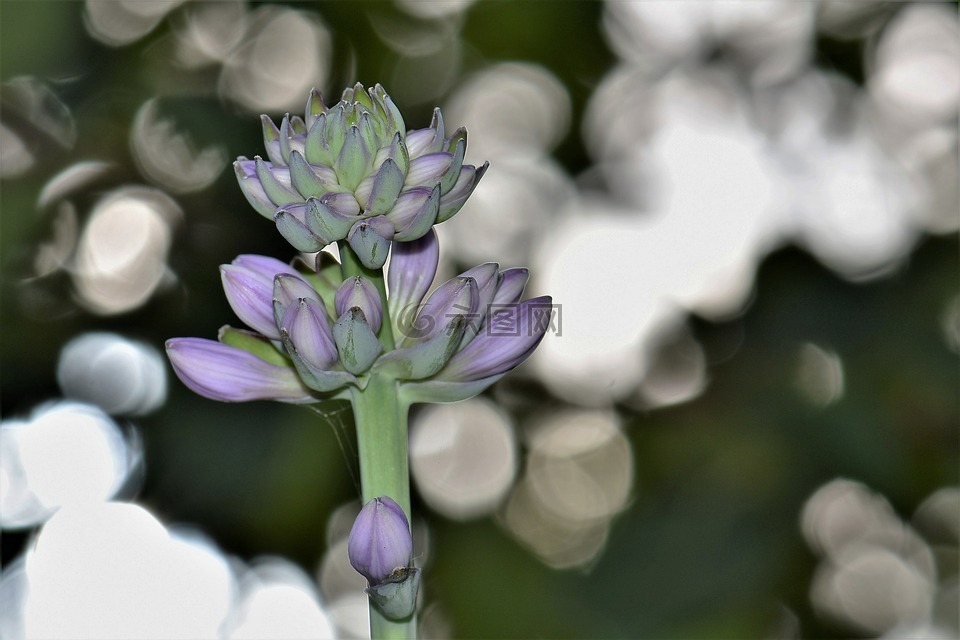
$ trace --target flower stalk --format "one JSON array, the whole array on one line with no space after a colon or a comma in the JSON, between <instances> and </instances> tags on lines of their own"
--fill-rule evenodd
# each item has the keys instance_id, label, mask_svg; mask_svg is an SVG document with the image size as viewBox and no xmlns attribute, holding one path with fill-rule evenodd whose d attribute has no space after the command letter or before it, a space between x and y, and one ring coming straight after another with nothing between
<instances>
[{"instance_id":1,"label":"flower stalk","mask_svg":"<svg viewBox=\"0 0 960 640\"><path fill-rule=\"evenodd\" d=\"M356 427L360 468L362 499L365 504L381 496L390 496L400 507L406 516L408 523L412 521L410 505L409 470L407 450L407 422L409 407L400 401L397 381L382 376L374 375L368 380L365 390L354 389L351 395ZM416 615L415 611L407 618L399 621L389 618L372 599L369 605L371 639L416 638Z\"/></svg>"},{"instance_id":2,"label":"flower stalk","mask_svg":"<svg viewBox=\"0 0 960 640\"><path fill-rule=\"evenodd\" d=\"M421 570L413 566L407 422L410 405L416 402L454 402L476 396L525 360L544 336L552 309L550 297L521 300L528 274L525 268L502 269L494 262L479 265L431 289L439 265L439 245L433 225L449 220L463 205L488 167L463 164L467 137L463 128L448 135L438 108L428 128L408 131L396 106L379 84L367 91L359 84L345 91L340 102L328 108L317 91L311 92L303 118L285 116L279 127L265 115L262 119L267 160L240 158L234 164L240 188L254 209L269 220L301 255L288 264L266 256L241 255L220 271L229 306L249 329L222 327L216 339L174 338L167 341L167 354L179 379L199 395L225 402L272 400L291 403L318 403L333 399L351 400L356 425L363 506L347 544L352 565L368 580L372 639L416 638L416 602ZM340 261L322 249L336 242Z\"/></svg>"},{"instance_id":3,"label":"flower stalk","mask_svg":"<svg viewBox=\"0 0 960 640\"><path fill-rule=\"evenodd\" d=\"M409 405L401 402L397 380L380 375L371 375L364 389L352 388L351 395L357 438L363 504L382 496L389 496L402 509L408 523L413 522L410 501L408 448L408 421ZM387 320L382 323L378 337L388 351L395 348L382 269L371 269L363 265L347 241L339 241L343 279L358 276L366 278L378 291ZM392 620L371 598L369 604L371 639L416 638L416 612L403 620Z\"/></svg>"}]
</instances>

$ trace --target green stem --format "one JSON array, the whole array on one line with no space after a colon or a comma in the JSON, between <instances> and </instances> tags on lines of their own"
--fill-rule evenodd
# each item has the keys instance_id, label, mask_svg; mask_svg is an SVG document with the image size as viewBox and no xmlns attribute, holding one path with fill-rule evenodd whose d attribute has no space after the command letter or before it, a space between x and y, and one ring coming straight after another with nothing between
<instances>
[{"instance_id":1,"label":"green stem","mask_svg":"<svg viewBox=\"0 0 960 640\"><path fill-rule=\"evenodd\" d=\"M395 345L391 324L388 303L382 269L373 270L366 267L361 263L347 241L341 239L338 243L341 263L341 271L344 279L354 276L363 276L374 284L380 295L381 305L384 318L378 336L386 351L394 349Z\"/></svg>"},{"instance_id":2,"label":"green stem","mask_svg":"<svg viewBox=\"0 0 960 640\"><path fill-rule=\"evenodd\" d=\"M407 450L407 423L408 407L398 398L398 385L395 380L372 374L364 390L353 389L352 400L357 434L363 504L379 496L389 496L399 504L411 523L408 457ZM375 640L399 638L416 639L416 614L406 621L398 622L386 619L371 602L370 607L371 638Z\"/></svg>"},{"instance_id":3,"label":"green stem","mask_svg":"<svg viewBox=\"0 0 960 640\"><path fill-rule=\"evenodd\" d=\"M408 522L412 522L410 503L407 431L408 406L400 401L398 394L398 384L396 380L372 374L363 390L352 389L352 400L357 436L361 480L362 500L364 504L377 497L388 496L400 505L407 517ZM387 352L395 347L382 269L372 270L363 265L347 242L341 240L338 244L341 258L341 268L344 278L361 275L374 284L380 295L383 317L378 337ZM408 620L397 622L384 617L371 601L369 608L371 639L416 639L416 613Z\"/></svg>"}]
</instances>

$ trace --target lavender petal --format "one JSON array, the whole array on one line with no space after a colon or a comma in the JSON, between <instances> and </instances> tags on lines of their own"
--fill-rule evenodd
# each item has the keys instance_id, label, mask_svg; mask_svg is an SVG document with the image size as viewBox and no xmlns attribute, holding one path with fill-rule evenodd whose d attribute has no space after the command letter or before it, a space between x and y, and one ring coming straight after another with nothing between
<instances>
[{"instance_id":1,"label":"lavender petal","mask_svg":"<svg viewBox=\"0 0 960 640\"><path fill-rule=\"evenodd\" d=\"M518 305L508 305L501 309L493 308L476 337L452 358L444 369L437 374L438 379L454 381L470 381L505 373L523 362L533 351L544 336L549 325L549 318L546 314L552 312L551 301L549 295L524 301Z\"/></svg>"},{"instance_id":2,"label":"lavender petal","mask_svg":"<svg viewBox=\"0 0 960 640\"><path fill-rule=\"evenodd\" d=\"M317 398L303 384L294 369L269 363L243 350L214 341L196 338L176 338L166 341L166 351L175 372L188 388L205 397L224 402L240 402L256 400L275 400L293 403L317 402Z\"/></svg>"},{"instance_id":3,"label":"lavender petal","mask_svg":"<svg viewBox=\"0 0 960 640\"><path fill-rule=\"evenodd\" d=\"M398 328L403 324L402 319L408 317L411 322L415 318L418 307L429 289L437 271L439 260L439 245L435 231L431 228L424 236L415 241L393 244L391 260L387 273L389 296L389 308L394 327Z\"/></svg>"},{"instance_id":4,"label":"lavender petal","mask_svg":"<svg viewBox=\"0 0 960 640\"><path fill-rule=\"evenodd\" d=\"M273 300L274 278L278 273L294 275L295 271L285 263L270 257L254 255L240 255L229 265L220 265L221 279L228 302L236 314L247 326L272 339L280 339L273 312Z\"/></svg>"}]
</instances>

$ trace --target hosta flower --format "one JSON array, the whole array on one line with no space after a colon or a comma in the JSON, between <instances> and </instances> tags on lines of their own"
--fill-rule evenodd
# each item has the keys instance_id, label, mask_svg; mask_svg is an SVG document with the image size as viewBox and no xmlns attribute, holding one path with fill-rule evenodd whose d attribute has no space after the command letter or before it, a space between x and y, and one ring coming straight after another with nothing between
<instances>
[{"instance_id":1,"label":"hosta flower","mask_svg":"<svg viewBox=\"0 0 960 640\"><path fill-rule=\"evenodd\" d=\"M320 254L315 271L300 263L297 269L269 257L245 255L220 268L227 298L238 317L257 333L226 327L220 330L219 341L194 338L176 338L167 341L167 351L176 373L193 391L210 398L223 401L272 399L290 402L317 402L323 394L358 384L357 375L367 371L383 348L375 333L380 329L382 313L379 295L374 286L361 277L341 279L339 265L327 254Z\"/></svg>"},{"instance_id":2,"label":"hosta flower","mask_svg":"<svg viewBox=\"0 0 960 640\"><path fill-rule=\"evenodd\" d=\"M431 230L419 240L396 245L387 276L390 296L385 310L377 287L363 276L340 277L340 265L327 253L319 253L314 270L301 263L291 266L269 257L245 255L220 268L227 299L238 317L253 331L224 327L217 341L180 337L167 342L167 352L178 376L194 391L209 398L225 401L272 399L290 402L312 402L354 388L363 389L371 374L399 380L401 395L409 402L447 402L473 397L529 357L548 329L552 308L549 296L520 301L528 275L525 269L500 269L496 263L481 264L441 284L427 297L436 270L439 253L436 234ZM395 348L386 351L378 335L386 322L398 340Z\"/></svg>"},{"instance_id":3,"label":"hosta flower","mask_svg":"<svg viewBox=\"0 0 960 640\"><path fill-rule=\"evenodd\" d=\"M488 166L463 165L467 136L463 127L447 136L440 109L435 110L430 127L407 132L400 112L379 84L367 91L359 84L344 91L341 101L329 108L315 89L309 97L303 118L286 115L278 126L265 115L262 119L267 159L240 157L234 165L238 180L247 199L259 213L275 221L280 233L299 251L314 252L335 241L346 239L366 267L377 269L384 264L391 241L413 241L423 236L434 224L445 221L459 211Z\"/></svg>"},{"instance_id":4,"label":"hosta flower","mask_svg":"<svg viewBox=\"0 0 960 640\"><path fill-rule=\"evenodd\" d=\"M388 274L391 293L390 314L398 335L404 336L395 350L380 356L371 370L387 373L401 381L401 394L410 402L448 402L466 399L480 393L530 356L549 328L553 310L551 297L546 296L520 301L528 278L528 271L522 268L500 269L496 262L479 265L440 285L422 302L436 268L439 252L435 233L431 231L419 241L396 246Z\"/></svg>"}]
</instances>

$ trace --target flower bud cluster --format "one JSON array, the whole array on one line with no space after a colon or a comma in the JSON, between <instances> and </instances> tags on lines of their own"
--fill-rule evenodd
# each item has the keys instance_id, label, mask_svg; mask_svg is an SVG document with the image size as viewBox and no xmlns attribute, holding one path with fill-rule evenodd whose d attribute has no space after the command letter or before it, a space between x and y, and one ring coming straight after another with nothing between
<instances>
[{"instance_id":1,"label":"flower bud cluster","mask_svg":"<svg viewBox=\"0 0 960 640\"><path fill-rule=\"evenodd\" d=\"M366 268L377 269L384 265L391 241L413 241L423 236L435 223L444 222L460 210L488 166L463 165L468 135L462 127L447 136L441 112L436 108L430 127L407 132L400 111L379 84L368 90L359 84L345 90L339 103L327 108L317 90L311 92L303 117L286 115L278 127L268 116L262 116L264 142L268 159L240 157L234 164L239 184L248 201L259 213L275 221L279 232L299 251L314 252L331 243L346 239Z\"/></svg>"},{"instance_id":2,"label":"flower bud cluster","mask_svg":"<svg viewBox=\"0 0 960 640\"><path fill-rule=\"evenodd\" d=\"M222 401L273 399L291 402L312 402L354 387L362 389L370 375L375 374L399 380L401 393L413 401L454 401L474 396L527 358L542 338L547 328L535 322L535 310L549 304L549 297L520 301L528 275L526 269L500 269L496 263L481 264L443 283L427 296L437 265L439 251L435 233L431 230L418 241L397 244L387 276L391 296L386 308L376 286L363 276L341 277L340 265L328 253L319 253L314 269L299 260L292 266L265 256L243 255L220 269L225 293L234 312L253 332L224 327L217 342L195 338L174 338L167 342L167 350L177 375L196 393ZM501 307L510 310L499 332L489 332L488 308ZM393 349L386 349L378 336L387 322L401 339Z\"/></svg>"},{"instance_id":3,"label":"flower bud cluster","mask_svg":"<svg viewBox=\"0 0 960 640\"><path fill-rule=\"evenodd\" d=\"M479 393L529 356L548 328L535 313L551 303L547 297L520 302L527 275L526 269L501 269L494 263L479 265L442 284L429 295L440 254L433 226L458 212L488 166L465 165L466 133L461 127L448 137L439 109L428 128L407 131L402 115L379 84L368 90L359 84L345 90L339 103L326 107L318 91L311 92L303 118L286 115L278 126L265 115L262 119L267 158L240 159L234 164L241 189L257 211L274 220L281 233L299 251L316 254L316 263L309 266L300 258L290 265L265 256L243 255L221 268L223 287L232 309L249 330L222 327L217 341L189 338L169 339L166 350L178 376L196 393L222 401L271 399L289 402L314 402L364 389L372 375L396 380L405 401L457 401ZM343 266L322 248L334 241L357 259ZM490 331L489 308L500 306L497 332ZM385 288L380 270L391 253Z\"/></svg>"}]
</instances>

